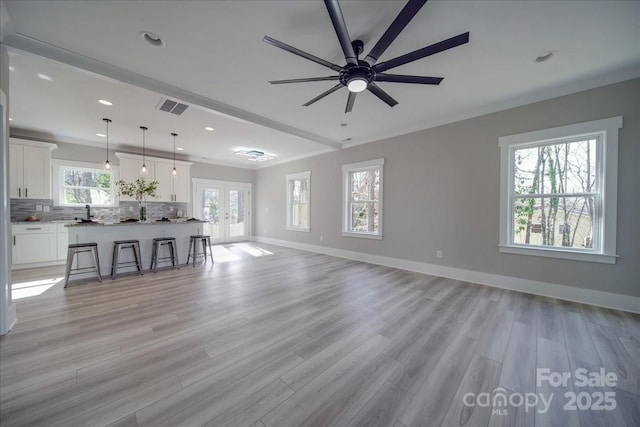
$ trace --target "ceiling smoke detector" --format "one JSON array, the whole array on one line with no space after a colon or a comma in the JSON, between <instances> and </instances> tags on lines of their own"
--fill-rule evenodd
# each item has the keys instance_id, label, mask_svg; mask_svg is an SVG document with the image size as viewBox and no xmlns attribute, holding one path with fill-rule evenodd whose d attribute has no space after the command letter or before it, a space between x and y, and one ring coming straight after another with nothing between
<instances>
[{"instance_id":1,"label":"ceiling smoke detector","mask_svg":"<svg viewBox=\"0 0 640 427\"><path fill-rule=\"evenodd\" d=\"M241 150L234 153L236 154L246 156L249 161L256 161L260 162L272 159L276 156L269 154L265 154L264 152L256 150Z\"/></svg>"}]
</instances>

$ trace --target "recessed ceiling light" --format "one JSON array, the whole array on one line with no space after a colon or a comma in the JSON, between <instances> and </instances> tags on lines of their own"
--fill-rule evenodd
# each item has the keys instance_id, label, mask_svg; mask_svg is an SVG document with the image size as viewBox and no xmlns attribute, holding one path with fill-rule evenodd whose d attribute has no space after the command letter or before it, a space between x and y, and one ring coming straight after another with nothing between
<instances>
[{"instance_id":1,"label":"recessed ceiling light","mask_svg":"<svg viewBox=\"0 0 640 427\"><path fill-rule=\"evenodd\" d=\"M15 71L15 68L14 67L10 65L9 68L10 71Z\"/></svg>"},{"instance_id":2,"label":"recessed ceiling light","mask_svg":"<svg viewBox=\"0 0 640 427\"><path fill-rule=\"evenodd\" d=\"M106 135L101 133L96 133L96 136L101 137L106 137Z\"/></svg>"},{"instance_id":3,"label":"recessed ceiling light","mask_svg":"<svg viewBox=\"0 0 640 427\"><path fill-rule=\"evenodd\" d=\"M155 47L163 47L165 46L165 42L156 34L148 31L143 31L139 33L143 40L144 40L151 45Z\"/></svg>"},{"instance_id":4,"label":"recessed ceiling light","mask_svg":"<svg viewBox=\"0 0 640 427\"><path fill-rule=\"evenodd\" d=\"M112 102L111 102L107 100L101 99L99 100L98 101L98 102L104 105L111 106L113 105Z\"/></svg>"},{"instance_id":5,"label":"recessed ceiling light","mask_svg":"<svg viewBox=\"0 0 640 427\"><path fill-rule=\"evenodd\" d=\"M210 131L214 131L214 128L212 127L205 127L205 130Z\"/></svg>"},{"instance_id":6,"label":"recessed ceiling light","mask_svg":"<svg viewBox=\"0 0 640 427\"><path fill-rule=\"evenodd\" d=\"M540 62L544 62L550 59L557 54L557 51L553 50L551 50L543 53L536 57L535 62L540 63Z\"/></svg>"},{"instance_id":7,"label":"recessed ceiling light","mask_svg":"<svg viewBox=\"0 0 640 427\"><path fill-rule=\"evenodd\" d=\"M38 78L49 81L52 81L52 78L46 74L38 73L37 76Z\"/></svg>"},{"instance_id":8,"label":"recessed ceiling light","mask_svg":"<svg viewBox=\"0 0 640 427\"><path fill-rule=\"evenodd\" d=\"M176 147L176 150L178 151L182 151L185 149L181 147Z\"/></svg>"},{"instance_id":9,"label":"recessed ceiling light","mask_svg":"<svg viewBox=\"0 0 640 427\"><path fill-rule=\"evenodd\" d=\"M7 120L12 121L13 119L11 117Z\"/></svg>"}]
</instances>

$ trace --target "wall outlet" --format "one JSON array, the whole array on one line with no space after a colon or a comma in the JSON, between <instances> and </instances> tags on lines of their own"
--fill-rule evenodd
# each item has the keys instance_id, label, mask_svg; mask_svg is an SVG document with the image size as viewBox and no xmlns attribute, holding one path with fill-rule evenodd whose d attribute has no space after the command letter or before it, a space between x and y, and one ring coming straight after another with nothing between
<instances>
[{"instance_id":1,"label":"wall outlet","mask_svg":"<svg viewBox=\"0 0 640 427\"><path fill-rule=\"evenodd\" d=\"M320 241L323 241L323 236L320 236Z\"/></svg>"},{"instance_id":2,"label":"wall outlet","mask_svg":"<svg viewBox=\"0 0 640 427\"><path fill-rule=\"evenodd\" d=\"M443 253L442 250L437 250L436 253L437 258L441 258L443 257Z\"/></svg>"},{"instance_id":3,"label":"wall outlet","mask_svg":"<svg viewBox=\"0 0 640 427\"><path fill-rule=\"evenodd\" d=\"M170 212L173 212L174 211L174 207L172 205L169 209Z\"/></svg>"},{"instance_id":4,"label":"wall outlet","mask_svg":"<svg viewBox=\"0 0 640 427\"><path fill-rule=\"evenodd\" d=\"M50 206L46 205L44 206L43 207L43 211L46 212L50 212Z\"/></svg>"},{"instance_id":5,"label":"wall outlet","mask_svg":"<svg viewBox=\"0 0 640 427\"><path fill-rule=\"evenodd\" d=\"M129 208L130 213L131 212L133 212L133 208L131 205Z\"/></svg>"},{"instance_id":6,"label":"wall outlet","mask_svg":"<svg viewBox=\"0 0 640 427\"><path fill-rule=\"evenodd\" d=\"M36 211L42 211L43 209L43 205L36 205L35 208Z\"/></svg>"}]
</instances>

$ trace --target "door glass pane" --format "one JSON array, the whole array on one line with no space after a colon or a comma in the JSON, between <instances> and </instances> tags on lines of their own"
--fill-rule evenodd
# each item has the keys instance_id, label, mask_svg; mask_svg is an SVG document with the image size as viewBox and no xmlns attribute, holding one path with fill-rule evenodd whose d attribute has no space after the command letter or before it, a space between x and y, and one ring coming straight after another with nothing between
<instances>
[{"instance_id":1,"label":"door glass pane","mask_svg":"<svg viewBox=\"0 0 640 427\"><path fill-rule=\"evenodd\" d=\"M229 237L239 237L245 235L245 192L241 190L229 190Z\"/></svg>"},{"instance_id":2,"label":"door glass pane","mask_svg":"<svg viewBox=\"0 0 640 427\"><path fill-rule=\"evenodd\" d=\"M203 199L202 204L203 208L202 217L205 222L203 229L204 229L204 234L209 235L214 239L221 238L221 232L219 212L220 211L219 200L219 190L217 189L208 188L202 191Z\"/></svg>"}]
</instances>

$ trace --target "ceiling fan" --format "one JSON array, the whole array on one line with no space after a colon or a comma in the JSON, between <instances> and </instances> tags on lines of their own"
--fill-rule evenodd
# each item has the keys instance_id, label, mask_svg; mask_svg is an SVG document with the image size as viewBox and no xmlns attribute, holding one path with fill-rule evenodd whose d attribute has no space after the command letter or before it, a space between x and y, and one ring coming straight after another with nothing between
<instances>
[{"instance_id":1,"label":"ceiling fan","mask_svg":"<svg viewBox=\"0 0 640 427\"><path fill-rule=\"evenodd\" d=\"M464 44L469 41L469 31L381 63L375 63L423 6L427 0L409 0L401 11L369 53L363 60L359 58L363 51L364 43L360 40L351 41L338 0L323 0L326 6L345 57L346 66L339 66L267 36L262 41L329 68L340 74L334 76L305 78L270 81L271 84L279 84L324 81L340 81L336 85L302 105L308 106L336 91L346 85L349 91L345 113L352 112L357 93L368 90L391 107L395 106L398 102L378 86L375 82L386 82L439 85L443 78L435 77L389 74L383 72L417 60Z\"/></svg>"}]
</instances>

